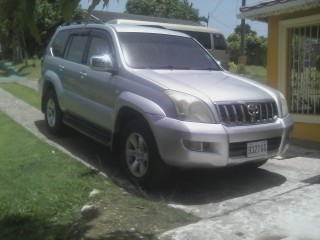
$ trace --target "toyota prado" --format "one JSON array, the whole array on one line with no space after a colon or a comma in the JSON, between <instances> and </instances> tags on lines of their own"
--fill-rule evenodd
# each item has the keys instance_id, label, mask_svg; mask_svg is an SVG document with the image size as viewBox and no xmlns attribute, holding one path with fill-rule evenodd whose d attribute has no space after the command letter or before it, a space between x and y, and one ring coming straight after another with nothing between
<instances>
[{"instance_id":1,"label":"toyota prado","mask_svg":"<svg viewBox=\"0 0 320 240\"><path fill-rule=\"evenodd\" d=\"M288 112L285 98L280 92L269 87L248 79L233 75L221 68L209 53L193 38L183 33L157 28L120 25L109 25L90 24L66 26L58 28L47 48L42 60L42 76L39 82L39 90L42 96L42 108L48 130L54 134L60 134L67 125L108 146L117 153L117 158L121 163L130 180L145 186L153 186L166 180L174 167L189 168L208 168L225 167L243 164L258 167L269 159L285 151L292 128L293 121Z\"/></svg>"}]
</instances>

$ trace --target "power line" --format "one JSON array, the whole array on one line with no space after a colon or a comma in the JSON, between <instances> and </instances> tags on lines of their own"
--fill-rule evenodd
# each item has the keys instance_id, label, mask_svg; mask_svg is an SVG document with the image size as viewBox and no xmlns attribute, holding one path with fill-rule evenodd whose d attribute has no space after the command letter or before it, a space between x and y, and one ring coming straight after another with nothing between
<instances>
[{"instance_id":1,"label":"power line","mask_svg":"<svg viewBox=\"0 0 320 240\"><path fill-rule=\"evenodd\" d=\"M219 23L231 29L234 29L234 27L226 24L223 22L222 22L216 18L214 16L213 18L214 20Z\"/></svg>"},{"instance_id":2,"label":"power line","mask_svg":"<svg viewBox=\"0 0 320 240\"><path fill-rule=\"evenodd\" d=\"M213 14L218 8L221 4L222 2L222 0L220 0L216 5L214 9L213 9L211 13Z\"/></svg>"},{"instance_id":3,"label":"power line","mask_svg":"<svg viewBox=\"0 0 320 240\"><path fill-rule=\"evenodd\" d=\"M207 23L207 27L209 25L209 21L211 17L212 17L214 13L218 8L221 4L222 2L222 0L219 0L219 1L211 12L208 12L208 14L207 21L208 19Z\"/></svg>"}]
</instances>

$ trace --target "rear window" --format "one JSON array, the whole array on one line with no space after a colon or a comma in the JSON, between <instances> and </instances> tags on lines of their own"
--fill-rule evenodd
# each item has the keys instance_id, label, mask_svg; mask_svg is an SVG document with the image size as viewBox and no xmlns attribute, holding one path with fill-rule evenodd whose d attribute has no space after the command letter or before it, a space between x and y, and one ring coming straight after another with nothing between
<instances>
[{"instance_id":1,"label":"rear window","mask_svg":"<svg viewBox=\"0 0 320 240\"><path fill-rule=\"evenodd\" d=\"M67 43L70 31L66 30L62 30L64 31L60 31L56 37L52 45L51 50L52 55L54 56L63 58L66 45L66 43Z\"/></svg>"},{"instance_id":2,"label":"rear window","mask_svg":"<svg viewBox=\"0 0 320 240\"><path fill-rule=\"evenodd\" d=\"M186 31L180 31L187 34L196 39L201 45L207 49L211 49L212 48L211 45L210 33L202 32Z\"/></svg>"},{"instance_id":3,"label":"rear window","mask_svg":"<svg viewBox=\"0 0 320 240\"><path fill-rule=\"evenodd\" d=\"M227 48L225 40L223 36L224 35L218 34L213 34L214 44L214 49L217 50L227 50Z\"/></svg>"}]
</instances>

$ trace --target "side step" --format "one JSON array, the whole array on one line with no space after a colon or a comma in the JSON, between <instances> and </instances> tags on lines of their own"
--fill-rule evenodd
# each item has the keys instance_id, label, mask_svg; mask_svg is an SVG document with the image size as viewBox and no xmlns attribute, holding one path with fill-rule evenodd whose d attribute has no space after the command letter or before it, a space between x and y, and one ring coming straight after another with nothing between
<instances>
[{"instance_id":1,"label":"side step","mask_svg":"<svg viewBox=\"0 0 320 240\"><path fill-rule=\"evenodd\" d=\"M67 125L77 130L83 134L106 146L111 146L111 133L109 133L97 127L95 127L82 120L71 115L65 113L63 117L63 122Z\"/></svg>"}]
</instances>

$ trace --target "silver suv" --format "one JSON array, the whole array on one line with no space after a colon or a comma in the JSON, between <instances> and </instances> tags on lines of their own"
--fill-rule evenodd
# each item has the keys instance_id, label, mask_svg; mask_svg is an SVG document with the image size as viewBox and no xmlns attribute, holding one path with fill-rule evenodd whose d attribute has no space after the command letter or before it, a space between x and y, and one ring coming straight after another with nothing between
<instances>
[{"instance_id":1,"label":"silver suv","mask_svg":"<svg viewBox=\"0 0 320 240\"><path fill-rule=\"evenodd\" d=\"M166 180L174 167L191 168L205 168L224 167L242 164L258 167L272 157L281 154L286 148L293 124L293 119L289 116L285 99L281 93L269 87L241 77L233 75L221 68L208 52L194 39L185 34L157 28L119 25L93 25L89 24L61 27L56 31L45 52L42 63L42 76L39 82L39 90L42 95L42 109L49 132L60 134L67 125L112 148L116 153L130 180L145 186L153 186Z\"/></svg>"}]
</instances>

